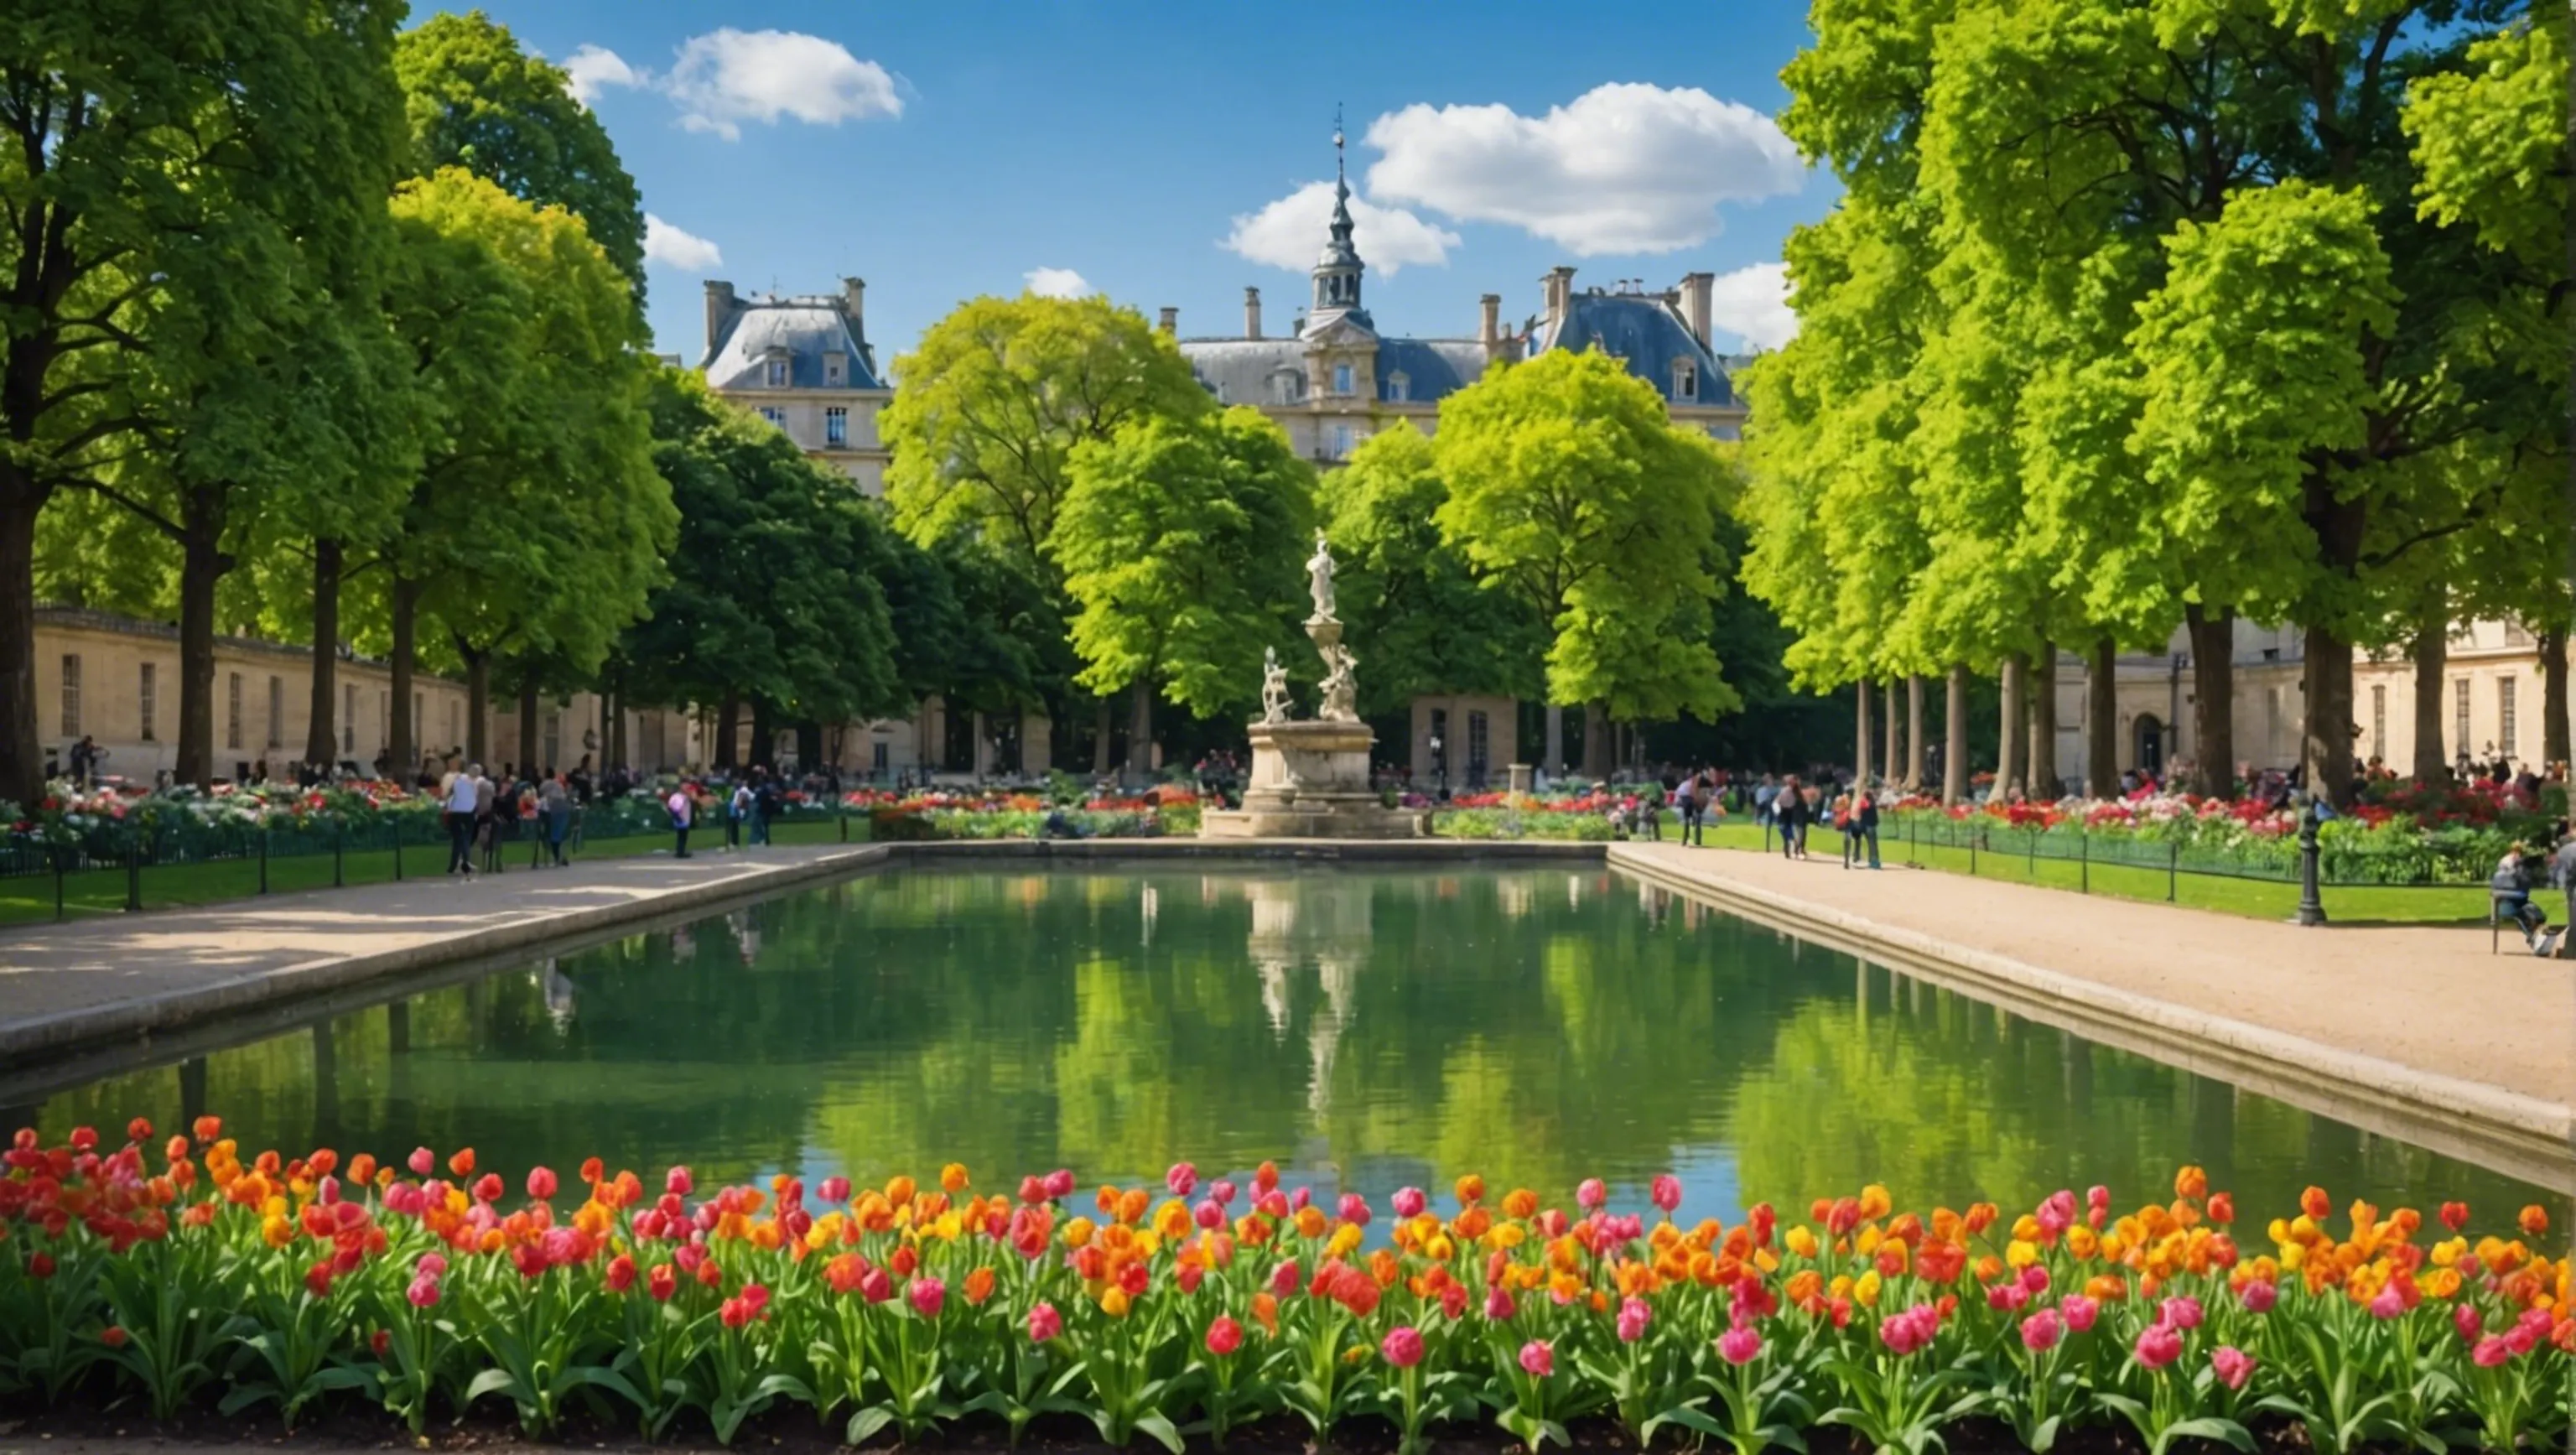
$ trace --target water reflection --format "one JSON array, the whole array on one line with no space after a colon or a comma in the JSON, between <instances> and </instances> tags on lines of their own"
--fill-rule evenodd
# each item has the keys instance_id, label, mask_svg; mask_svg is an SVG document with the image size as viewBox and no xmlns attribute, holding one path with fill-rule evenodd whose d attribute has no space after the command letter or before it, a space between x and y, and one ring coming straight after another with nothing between
<instances>
[{"instance_id":1,"label":"water reflection","mask_svg":"<svg viewBox=\"0 0 2576 1455\"><path fill-rule=\"evenodd\" d=\"M1762 1198L1792 1204L1880 1179L1908 1201L2025 1203L2059 1186L2108 1182L2125 1198L2161 1188L2179 1160L2201 1161L2252 1210L2286 1205L2308 1181L2389 1203L2462 1197L2491 1206L2562 1198L2142 1058L2103 1048L1597 870L1516 872L904 873L852 881L324 1021L297 1033L92 1085L39 1108L46 1130L220 1111L247 1144L398 1152L473 1144L487 1166L692 1163L703 1176L844 1172L864 1182L961 1159L987 1178L1067 1164L1087 1179L1152 1179L1175 1156L1231 1172L1273 1156L1319 1181L1376 1191L1478 1169L1497 1181L1561 1190L1592 1174L1635 1192L1656 1171L1680 1169L1699 1209L1721 1213Z\"/></svg>"}]
</instances>

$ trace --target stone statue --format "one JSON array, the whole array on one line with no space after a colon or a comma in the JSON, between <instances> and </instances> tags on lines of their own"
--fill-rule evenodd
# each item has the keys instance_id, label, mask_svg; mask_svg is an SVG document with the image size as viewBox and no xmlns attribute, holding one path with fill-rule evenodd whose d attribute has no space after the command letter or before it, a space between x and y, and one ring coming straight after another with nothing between
<instances>
[{"instance_id":1,"label":"stone statue","mask_svg":"<svg viewBox=\"0 0 2576 1455\"><path fill-rule=\"evenodd\" d=\"M1283 723L1290 720L1290 697L1286 670L1279 662L1274 648L1265 648L1265 663L1262 693L1263 724Z\"/></svg>"},{"instance_id":2,"label":"stone statue","mask_svg":"<svg viewBox=\"0 0 2576 1455\"><path fill-rule=\"evenodd\" d=\"M1323 683L1323 702L1318 715L1321 720L1345 722L1357 721L1356 705L1355 656L1337 643L1324 651L1329 671Z\"/></svg>"},{"instance_id":3,"label":"stone statue","mask_svg":"<svg viewBox=\"0 0 2576 1455\"><path fill-rule=\"evenodd\" d=\"M1306 564L1310 574L1310 590L1312 595L1315 621L1336 621L1333 580L1334 565L1323 530L1317 529L1315 554Z\"/></svg>"}]
</instances>

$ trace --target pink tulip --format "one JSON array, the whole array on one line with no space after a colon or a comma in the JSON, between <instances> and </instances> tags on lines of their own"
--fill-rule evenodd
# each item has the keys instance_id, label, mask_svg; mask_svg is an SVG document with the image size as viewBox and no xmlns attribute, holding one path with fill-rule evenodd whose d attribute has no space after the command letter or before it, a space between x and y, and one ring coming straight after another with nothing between
<instances>
[{"instance_id":1,"label":"pink tulip","mask_svg":"<svg viewBox=\"0 0 2576 1455\"><path fill-rule=\"evenodd\" d=\"M1722 1357L1730 1364L1740 1366L1750 1362L1762 1353L1763 1341L1759 1333L1749 1325L1738 1325L1731 1328L1717 1340L1717 1348Z\"/></svg>"},{"instance_id":2,"label":"pink tulip","mask_svg":"<svg viewBox=\"0 0 2576 1455\"><path fill-rule=\"evenodd\" d=\"M2489 1336L2479 1340L2473 1347L2471 1356L2474 1363L2481 1368L2494 1368L2503 1365L2513 1357L2513 1352L2506 1340L2495 1336Z\"/></svg>"},{"instance_id":3,"label":"pink tulip","mask_svg":"<svg viewBox=\"0 0 2576 1455\"><path fill-rule=\"evenodd\" d=\"M559 1188L556 1174L549 1168L538 1166L531 1169L527 1176L525 1185L528 1197L536 1201L545 1201L551 1199Z\"/></svg>"},{"instance_id":4,"label":"pink tulip","mask_svg":"<svg viewBox=\"0 0 2576 1455\"><path fill-rule=\"evenodd\" d=\"M1173 1197L1185 1199L1190 1197L1197 1185L1197 1171L1192 1163L1184 1161L1175 1163L1166 1171L1166 1186Z\"/></svg>"},{"instance_id":5,"label":"pink tulip","mask_svg":"<svg viewBox=\"0 0 2576 1455\"><path fill-rule=\"evenodd\" d=\"M1498 1284L1490 1287L1482 1310L1489 1320L1502 1321L1512 1318L1515 1311L1515 1304L1509 1292Z\"/></svg>"},{"instance_id":6,"label":"pink tulip","mask_svg":"<svg viewBox=\"0 0 2576 1455\"><path fill-rule=\"evenodd\" d=\"M1027 1321L1029 1336L1032 1342L1042 1344L1055 1338L1062 1331L1062 1318L1050 1303L1041 1302L1031 1308Z\"/></svg>"},{"instance_id":7,"label":"pink tulip","mask_svg":"<svg viewBox=\"0 0 2576 1455\"><path fill-rule=\"evenodd\" d=\"M1210 1196L1221 1208L1229 1207L1237 1194L1237 1185L1227 1179L1218 1179L1210 1186Z\"/></svg>"},{"instance_id":8,"label":"pink tulip","mask_svg":"<svg viewBox=\"0 0 2576 1455\"><path fill-rule=\"evenodd\" d=\"M831 1205L838 1205L849 1201L853 1185L847 1177L834 1175L822 1179L818 1186L818 1193L824 1202Z\"/></svg>"},{"instance_id":9,"label":"pink tulip","mask_svg":"<svg viewBox=\"0 0 2576 1455\"><path fill-rule=\"evenodd\" d=\"M1518 1359L1521 1368L1530 1375L1541 1378L1549 1377L1553 1371L1553 1355L1552 1346L1548 1341L1533 1340L1524 1344L1519 1352Z\"/></svg>"},{"instance_id":10,"label":"pink tulip","mask_svg":"<svg viewBox=\"0 0 2576 1455\"><path fill-rule=\"evenodd\" d=\"M422 1255L416 1264L415 1271L416 1275L440 1277L448 1270L449 1262L444 1256L434 1251Z\"/></svg>"},{"instance_id":11,"label":"pink tulip","mask_svg":"<svg viewBox=\"0 0 2576 1455\"><path fill-rule=\"evenodd\" d=\"M415 1277L406 1289L406 1298L414 1307L426 1308L434 1306L440 1301L441 1289L438 1279L431 1275L424 1273Z\"/></svg>"},{"instance_id":12,"label":"pink tulip","mask_svg":"<svg viewBox=\"0 0 2576 1455\"><path fill-rule=\"evenodd\" d=\"M945 1286L937 1277L920 1277L911 1282L908 1295L911 1305L922 1318L936 1320L944 1306Z\"/></svg>"},{"instance_id":13,"label":"pink tulip","mask_svg":"<svg viewBox=\"0 0 2576 1455\"><path fill-rule=\"evenodd\" d=\"M2258 1363L2253 1357L2231 1346L2220 1346L2210 1352L2214 1374L2230 1391L2241 1391Z\"/></svg>"},{"instance_id":14,"label":"pink tulip","mask_svg":"<svg viewBox=\"0 0 2576 1455\"><path fill-rule=\"evenodd\" d=\"M2184 1343L2181 1331L2161 1322L2150 1325L2141 1332L2134 1347L2136 1359L2141 1366L2151 1371L2161 1370L2172 1364L2182 1353Z\"/></svg>"},{"instance_id":15,"label":"pink tulip","mask_svg":"<svg viewBox=\"0 0 2576 1455\"><path fill-rule=\"evenodd\" d=\"M2080 1294L2070 1294L2061 1301L2060 1309L2070 1330L2077 1333L2088 1332L2094 1326L2099 1313L2099 1306L2096 1300Z\"/></svg>"},{"instance_id":16,"label":"pink tulip","mask_svg":"<svg viewBox=\"0 0 2576 1455\"><path fill-rule=\"evenodd\" d=\"M2382 1289L2371 1301L2368 1306L2369 1311L2375 1318L2386 1320L2397 1318L2405 1312L2405 1303L2398 1289L2393 1284Z\"/></svg>"},{"instance_id":17,"label":"pink tulip","mask_svg":"<svg viewBox=\"0 0 2576 1455\"><path fill-rule=\"evenodd\" d=\"M1200 1228L1211 1230L1222 1228L1226 1221L1225 1208L1212 1197L1201 1201L1194 1210L1194 1220Z\"/></svg>"},{"instance_id":18,"label":"pink tulip","mask_svg":"<svg viewBox=\"0 0 2576 1455\"><path fill-rule=\"evenodd\" d=\"M2471 1303L2463 1302L2455 1306L2453 1320L2457 1333L2464 1342L2474 1343L2484 1332L2482 1320L2477 1309Z\"/></svg>"},{"instance_id":19,"label":"pink tulip","mask_svg":"<svg viewBox=\"0 0 2576 1455\"><path fill-rule=\"evenodd\" d=\"M666 1172L666 1192L684 1197L693 1191L694 1184L692 1174L686 1166L673 1166Z\"/></svg>"},{"instance_id":20,"label":"pink tulip","mask_svg":"<svg viewBox=\"0 0 2576 1455\"><path fill-rule=\"evenodd\" d=\"M2021 1286L2033 1297L2043 1294L2050 1288L2050 1275L2045 1267L2035 1263L2025 1267L2022 1271L2019 1280Z\"/></svg>"},{"instance_id":21,"label":"pink tulip","mask_svg":"<svg viewBox=\"0 0 2576 1455\"><path fill-rule=\"evenodd\" d=\"M2064 1328L2057 1311L2053 1309L2043 1309L2020 1322L2020 1334L2025 1347L2034 1352L2044 1352L2054 1347L2061 1339Z\"/></svg>"},{"instance_id":22,"label":"pink tulip","mask_svg":"<svg viewBox=\"0 0 2576 1455\"><path fill-rule=\"evenodd\" d=\"M2203 1321L2204 1316L2202 1307L2196 1298L2186 1295L2167 1298L2162 1305L2161 1319L2178 1329L2187 1331L2198 1327Z\"/></svg>"},{"instance_id":23,"label":"pink tulip","mask_svg":"<svg viewBox=\"0 0 2576 1455\"><path fill-rule=\"evenodd\" d=\"M1366 1226L1372 1217L1366 1199L1356 1192L1346 1192L1339 1198L1338 1215L1341 1222L1355 1226Z\"/></svg>"},{"instance_id":24,"label":"pink tulip","mask_svg":"<svg viewBox=\"0 0 2576 1455\"><path fill-rule=\"evenodd\" d=\"M1650 1198L1654 1206L1668 1215L1677 1209L1682 1199L1683 1189L1678 1179L1670 1174L1660 1174L1654 1178L1650 1186Z\"/></svg>"},{"instance_id":25,"label":"pink tulip","mask_svg":"<svg viewBox=\"0 0 2576 1455\"><path fill-rule=\"evenodd\" d=\"M1990 1308L2004 1312L2017 1312L2029 1302L2031 1294L2019 1282L2002 1282L1987 1288L1987 1298Z\"/></svg>"},{"instance_id":26,"label":"pink tulip","mask_svg":"<svg viewBox=\"0 0 2576 1455\"><path fill-rule=\"evenodd\" d=\"M1074 1174L1068 1169L1059 1169L1047 1175L1042 1185L1042 1189L1049 1200L1060 1200L1070 1195L1077 1185Z\"/></svg>"},{"instance_id":27,"label":"pink tulip","mask_svg":"<svg viewBox=\"0 0 2576 1455\"><path fill-rule=\"evenodd\" d=\"M870 1267L862 1277L859 1288L862 1297L871 1304L883 1303L892 1298L895 1291L889 1273L883 1267Z\"/></svg>"},{"instance_id":28,"label":"pink tulip","mask_svg":"<svg viewBox=\"0 0 2576 1455\"><path fill-rule=\"evenodd\" d=\"M1419 1216L1427 1206L1427 1195L1419 1188L1408 1187L1397 1190L1390 1203L1397 1217L1409 1219Z\"/></svg>"},{"instance_id":29,"label":"pink tulip","mask_svg":"<svg viewBox=\"0 0 2576 1455\"><path fill-rule=\"evenodd\" d=\"M2250 1312L2258 1315L2268 1313L2277 1304L2278 1292L2277 1285L2267 1280L2258 1279L2248 1283L2239 1294L2245 1308Z\"/></svg>"},{"instance_id":30,"label":"pink tulip","mask_svg":"<svg viewBox=\"0 0 2576 1455\"><path fill-rule=\"evenodd\" d=\"M1310 1188L1303 1186L1295 1188L1289 1199L1289 1207L1292 1212L1301 1212L1312 1203L1312 1193Z\"/></svg>"},{"instance_id":31,"label":"pink tulip","mask_svg":"<svg viewBox=\"0 0 2576 1455\"><path fill-rule=\"evenodd\" d=\"M1580 1183L1576 1192L1578 1205L1588 1210L1602 1207L1606 1202L1606 1187L1599 1178L1587 1178Z\"/></svg>"},{"instance_id":32,"label":"pink tulip","mask_svg":"<svg viewBox=\"0 0 2576 1455\"><path fill-rule=\"evenodd\" d=\"M1233 1354L1240 1348L1244 1337L1244 1331L1239 1322L1230 1316L1220 1315L1211 1323L1205 1339L1206 1346L1210 1352L1221 1357Z\"/></svg>"},{"instance_id":33,"label":"pink tulip","mask_svg":"<svg viewBox=\"0 0 2576 1455\"><path fill-rule=\"evenodd\" d=\"M1382 1342L1380 1351L1387 1363L1396 1368L1410 1368L1420 1363L1424 1355L1424 1342L1419 1332L1411 1326L1399 1326L1388 1333Z\"/></svg>"},{"instance_id":34,"label":"pink tulip","mask_svg":"<svg viewBox=\"0 0 2576 1455\"><path fill-rule=\"evenodd\" d=\"M1274 1267L1269 1284L1271 1292L1277 1297L1286 1298L1297 1292L1303 1281L1298 1261L1291 1258Z\"/></svg>"},{"instance_id":35,"label":"pink tulip","mask_svg":"<svg viewBox=\"0 0 2576 1455\"><path fill-rule=\"evenodd\" d=\"M1622 1343L1635 1343L1643 1337L1651 1318L1651 1308L1642 1298L1630 1297L1623 1301L1616 1322L1616 1335Z\"/></svg>"},{"instance_id":36,"label":"pink tulip","mask_svg":"<svg viewBox=\"0 0 2576 1455\"><path fill-rule=\"evenodd\" d=\"M2052 1241L2072 1225L2076 1215L2076 1206L2072 1191L2062 1189L2042 1202L2034 1215L2044 1235Z\"/></svg>"},{"instance_id":37,"label":"pink tulip","mask_svg":"<svg viewBox=\"0 0 2576 1455\"><path fill-rule=\"evenodd\" d=\"M432 1173L436 1165L436 1159L432 1150L424 1146L415 1149L410 1155L407 1163L414 1175L425 1177Z\"/></svg>"}]
</instances>

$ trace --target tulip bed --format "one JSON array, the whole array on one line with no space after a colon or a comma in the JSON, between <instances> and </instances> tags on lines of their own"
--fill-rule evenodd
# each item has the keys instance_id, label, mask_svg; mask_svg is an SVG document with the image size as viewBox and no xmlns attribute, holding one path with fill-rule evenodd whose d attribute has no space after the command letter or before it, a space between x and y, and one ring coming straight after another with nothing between
<instances>
[{"instance_id":1,"label":"tulip bed","mask_svg":"<svg viewBox=\"0 0 2576 1455\"><path fill-rule=\"evenodd\" d=\"M1490 1422L1530 1449L1568 1441L1568 1420L1610 1421L1631 1440L1795 1447L1820 1425L1879 1449L1921 1452L1970 1417L2001 1422L2031 1451L2114 1426L2156 1453L2195 1438L2253 1448L2252 1428L2314 1448L2544 1449L2569 1422L2569 1266L2539 1250L2546 1213L2525 1208L2513 1232L2472 1237L2468 1208L2332 1211L2321 1189L2240 1245L2233 1199L2185 1167L2170 1198L2115 1215L2108 1191L2059 1192L2028 1211L1895 1212L1884 1188L1816 1202L1800 1222L1758 1205L1738 1224L1679 1220L1680 1183L1655 1178L1648 1212L1612 1212L1600 1181L1576 1188L1571 1211L1463 1177L1442 1210L1421 1190L1316 1202L1266 1164L1240 1185L1173 1166L1162 1189L1105 1187L1078 1200L1070 1171L984 1193L961 1167L856 1192L840 1177L699 1190L685 1167L646 1181L590 1161L570 1184L537 1167L512 1188L471 1153L249 1158L207 1117L163 1143L139 1120L115 1148L84 1128L56 1147L20 1132L0 1178L0 1390L39 1410L118 1399L166 1418L213 1403L229 1414L264 1406L289 1425L326 1405L377 1405L415 1432L491 1401L543 1436L574 1414L728 1442L764 1409L802 1405L851 1444L984 1421L1016 1440L1035 1420L1077 1416L1111 1446L1142 1436L1174 1449L1279 1415L1302 1419L1320 1446L1350 1421L1383 1420L1412 1452L1435 1430Z\"/></svg>"}]
</instances>

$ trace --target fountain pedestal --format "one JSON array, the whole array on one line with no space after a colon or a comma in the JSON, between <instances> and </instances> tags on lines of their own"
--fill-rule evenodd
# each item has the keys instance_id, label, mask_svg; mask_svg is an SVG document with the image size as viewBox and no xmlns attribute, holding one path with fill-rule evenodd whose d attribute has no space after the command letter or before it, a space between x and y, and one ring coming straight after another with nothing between
<instances>
[{"instance_id":1,"label":"fountain pedestal","mask_svg":"<svg viewBox=\"0 0 2576 1455\"><path fill-rule=\"evenodd\" d=\"M1387 808L1368 780L1374 733L1360 721L1292 721L1252 724L1248 729L1252 750L1251 771L1240 810L1211 810L1202 817L1204 838L1413 838L1428 832L1425 813Z\"/></svg>"}]
</instances>

